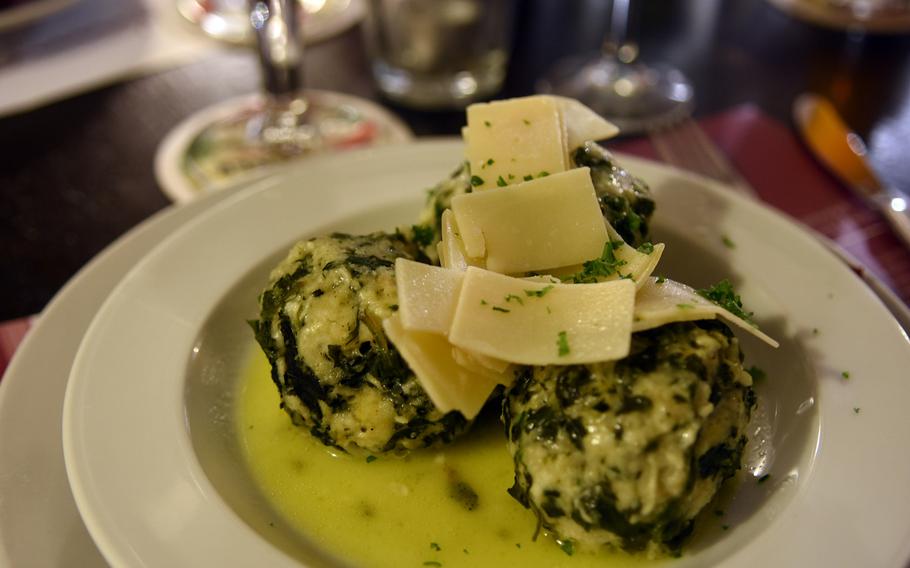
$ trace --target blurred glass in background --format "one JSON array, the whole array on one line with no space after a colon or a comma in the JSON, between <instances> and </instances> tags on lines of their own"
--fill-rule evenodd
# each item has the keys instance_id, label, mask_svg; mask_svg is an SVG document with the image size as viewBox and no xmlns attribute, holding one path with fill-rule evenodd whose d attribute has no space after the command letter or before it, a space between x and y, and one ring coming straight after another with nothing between
<instances>
[{"instance_id":1,"label":"blurred glass in background","mask_svg":"<svg viewBox=\"0 0 910 568\"><path fill-rule=\"evenodd\" d=\"M515 9L515 0L368 0L367 16L363 27L373 74L382 93L390 99L403 105L426 109L463 107L472 102L495 95L502 86L508 63Z\"/></svg>"}]
</instances>

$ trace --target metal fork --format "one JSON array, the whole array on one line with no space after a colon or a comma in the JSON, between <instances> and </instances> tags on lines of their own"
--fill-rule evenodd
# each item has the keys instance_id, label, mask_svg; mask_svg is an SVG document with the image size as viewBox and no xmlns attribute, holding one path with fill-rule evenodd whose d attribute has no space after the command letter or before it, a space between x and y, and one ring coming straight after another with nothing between
<instances>
[{"instance_id":1,"label":"metal fork","mask_svg":"<svg viewBox=\"0 0 910 568\"><path fill-rule=\"evenodd\" d=\"M738 172L722 152L707 136L698 124L691 117L686 119L670 127L651 131L649 137L659 156L666 162L679 168L697 173L724 183L740 193L756 198L758 193Z\"/></svg>"},{"instance_id":2,"label":"metal fork","mask_svg":"<svg viewBox=\"0 0 910 568\"><path fill-rule=\"evenodd\" d=\"M649 137L659 157L666 162L681 169L691 171L722 182L735 191L758 200L758 194L750 184L742 177L720 149L708 137L694 120L688 118L674 126L649 132ZM830 239L806 225L801 225L840 259L869 286L906 331L910 333L910 310L896 294L857 259Z\"/></svg>"}]
</instances>

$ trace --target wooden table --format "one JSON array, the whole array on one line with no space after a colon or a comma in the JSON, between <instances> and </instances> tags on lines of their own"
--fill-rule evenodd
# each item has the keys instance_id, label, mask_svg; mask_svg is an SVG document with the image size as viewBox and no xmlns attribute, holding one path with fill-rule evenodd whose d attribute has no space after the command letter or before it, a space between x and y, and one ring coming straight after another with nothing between
<instances>
[{"instance_id":1,"label":"wooden table","mask_svg":"<svg viewBox=\"0 0 910 568\"><path fill-rule=\"evenodd\" d=\"M120 235L169 203L156 185L151 161L161 138L184 117L210 104L258 89L259 73L252 53L242 49L227 49L194 64L123 82L20 115L0 119L0 193L0 320L36 313L81 266ZM665 0L647 3L641 16L642 58L677 65L693 80L696 90L696 116L704 116L744 102L753 102L770 115L789 123L791 100L802 91L811 90L831 96L851 125L869 141L873 161L885 179L899 187L910 188L910 155L904 144L910 137L910 36L872 36L822 29L790 18L763 0ZM602 0L523 0L519 8L511 67L502 96L530 94L543 72L559 57L597 48L606 25ZM308 82L313 87L340 91L378 100L358 30L353 30L312 47L307 56ZM420 112L392 107L418 135L457 135L463 122L462 112Z\"/></svg>"}]
</instances>

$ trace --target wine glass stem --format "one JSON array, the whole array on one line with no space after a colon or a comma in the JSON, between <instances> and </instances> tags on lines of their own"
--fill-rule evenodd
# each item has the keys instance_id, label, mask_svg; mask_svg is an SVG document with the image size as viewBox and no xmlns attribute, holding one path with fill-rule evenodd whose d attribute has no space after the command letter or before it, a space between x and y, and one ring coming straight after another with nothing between
<instances>
[{"instance_id":1,"label":"wine glass stem","mask_svg":"<svg viewBox=\"0 0 910 568\"><path fill-rule=\"evenodd\" d=\"M256 38L256 42L262 71L263 87L269 98L281 100L300 97L304 86L304 43L300 35L300 17L301 3L297 0L249 0L250 19Z\"/></svg>"},{"instance_id":2,"label":"wine glass stem","mask_svg":"<svg viewBox=\"0 0 910 568\"><path fill-rule=\"evenodd\" d=\"M637 12L638 4L633 0L611 0L610 20L608 30L603 47L604 54L618 59L624 63L630 63L636 59L638 54L637 42L633 35L633 22Z\"/></svg>"}]
</instances>

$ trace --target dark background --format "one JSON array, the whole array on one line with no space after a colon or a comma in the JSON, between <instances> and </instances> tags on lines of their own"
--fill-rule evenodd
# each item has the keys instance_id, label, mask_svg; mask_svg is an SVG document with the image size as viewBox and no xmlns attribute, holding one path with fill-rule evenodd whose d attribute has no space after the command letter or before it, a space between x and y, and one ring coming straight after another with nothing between
<instances>
[{"instance_id":1,"label":"dark background","mask_svg":"<svg viewBox=\"0 0 910 568\"><path fill-rule=\"evenodd\" d=\"M0 119L0 320L37 313L82 265L128 229L169 204L154 180L153 159L158 143L177 122L207 105L257 90L260 78L253 52L233 47L190 65L122 82L23 114ZM850 125L868 140L872 161L883 178L897 187L910 188L910 156L904 142L910 138L910 36L879 36L821 28L794 19L762 0L650 0L643 3L638 22L642 59L673 64L683 70L695 84L697 118L749 101L780 121L790 123L790 105L797 94L809 90L830 96ZM501 96L532 94L536 80L560 57L598 49L608 21L603 0L523 0L518 5L511 67ZM307 85L380 100L371 78L358 28L308 48ZM417 112L390 105L418 135L456 135L464 121L462 112Z\"/></svg>"}]
</instances>

